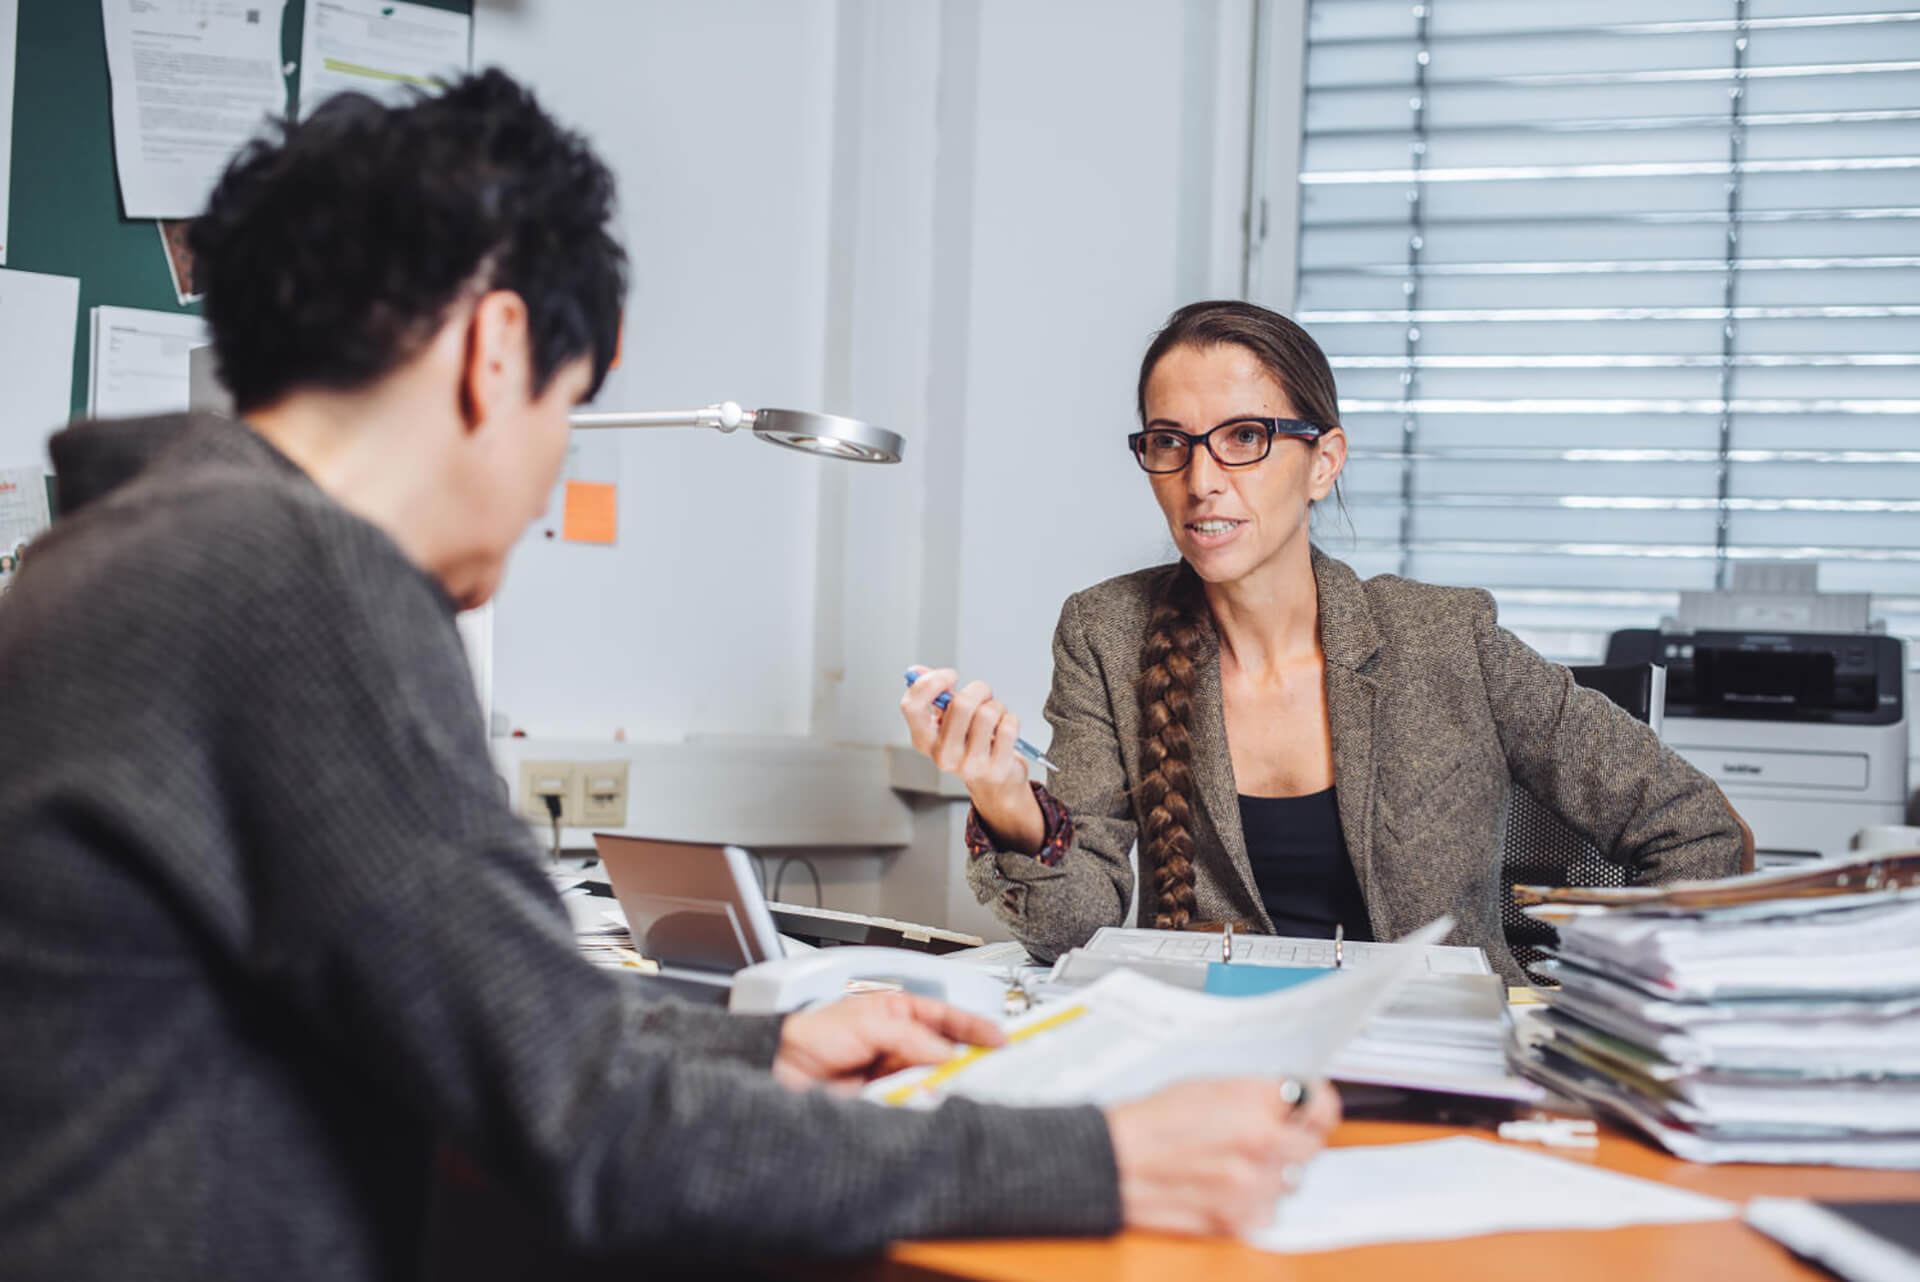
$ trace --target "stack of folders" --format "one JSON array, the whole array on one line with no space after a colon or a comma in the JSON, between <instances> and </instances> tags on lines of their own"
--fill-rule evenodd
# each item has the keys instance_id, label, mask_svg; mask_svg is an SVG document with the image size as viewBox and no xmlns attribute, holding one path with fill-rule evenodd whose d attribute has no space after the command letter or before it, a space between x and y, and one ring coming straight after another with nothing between
<instances>
[{"instance_id":1,"label":"stack of folders","mask_svg":"<svg viewBox=\"0 0 1920 1282\"><path fill-rule=\"evenodd\" d=\"M1551 1087L1586 1099L1645 1131L1681 1158L1705 1162L1797 1163L1920 1168L1920 853L1871 857L1796 871L1656 888L1584 891L1519 888L1519 898L1561 931L1557 959L1546 966L1560 987L1541 991L1549 1009L1518 1053L1527 1072Z\"/></svg>"}]
</instances>

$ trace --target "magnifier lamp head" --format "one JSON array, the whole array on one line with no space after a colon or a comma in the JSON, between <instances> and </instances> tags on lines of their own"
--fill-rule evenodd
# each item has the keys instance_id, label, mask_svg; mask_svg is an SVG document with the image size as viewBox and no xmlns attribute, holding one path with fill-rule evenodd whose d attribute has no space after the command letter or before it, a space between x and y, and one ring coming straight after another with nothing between
<instances>
[{"instance_id":1,"label":"magnifier lamp head","mask_svg":"<svg viewBox=\"0 0 1920 1282\"><path fill-rule=\"evenodd\" d=\"M897 434L851 418L811 412L775 409L761 409L753 413L752 432L761 439L806 453L858 462L881 463L898 463L902 457L905 440Z\"/></svg>"}]
</instances>

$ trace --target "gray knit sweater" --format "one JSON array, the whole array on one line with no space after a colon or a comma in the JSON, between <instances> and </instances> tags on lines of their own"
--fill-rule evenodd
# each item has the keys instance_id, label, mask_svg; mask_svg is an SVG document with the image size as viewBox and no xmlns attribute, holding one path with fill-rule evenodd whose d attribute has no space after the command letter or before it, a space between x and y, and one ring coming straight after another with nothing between
<instances>
[{"instance_id":1,"label":"gray knit sweater","mask_svg":"<svg viewBox=\"0 0 1920 1282\"><path fill-rule=\"evenodd\" d=\"M0 1275L24 1279L397 1277L418 1265L434 1141L449 1138L581 1249L860 1252L900 1235L1112 1232L1119 1222L1116 1172L1103 1118L1094 1109L1003 1111L958 1102L924 1115L780 1089L767 1077L779 1024L658 1001L641 980L588 967L492 770L447 597L381 531L346 512L251 430L211 418L83 424L55 438L65 519L34 547L0 610Z\"/></svg>"}]
</instances>

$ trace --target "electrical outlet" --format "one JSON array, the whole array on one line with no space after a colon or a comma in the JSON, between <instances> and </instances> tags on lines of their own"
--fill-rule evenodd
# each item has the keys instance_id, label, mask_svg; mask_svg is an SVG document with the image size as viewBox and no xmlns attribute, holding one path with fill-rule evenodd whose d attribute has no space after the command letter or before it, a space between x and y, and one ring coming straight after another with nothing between
<instances>
[{"instance_id":1,"label":"electrical outlet","mask_svg":"<svg viewBox=\"0 0 1920 1282\"><path fill-rule=\"evenodd\" d=\"M583 825L597 828L626 826L629 762L621 760L584 763L577 765L582 803L579 811L580 821Z\"/></svg>"},{"instance_id":2,"label":"electrical outlet","mask_svg":"<svg viewBox=\"0 0 1920 1282\"><path fill-rule=\"evenodd\" d=\"M543 798L556 795L561 801L561 821L564 827L580 823L581 795L576 765L567 762L525 761L520 765L520 812L524 817L542 824L549 824L552 820Z\"/></svg>"}]
</instances>

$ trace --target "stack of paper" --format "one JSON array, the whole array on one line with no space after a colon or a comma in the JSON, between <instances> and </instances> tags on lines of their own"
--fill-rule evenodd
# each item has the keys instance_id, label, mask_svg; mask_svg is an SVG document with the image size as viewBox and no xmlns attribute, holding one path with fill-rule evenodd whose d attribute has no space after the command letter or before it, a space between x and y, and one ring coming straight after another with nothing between
<instances>
[{"instance_id":1,"label":"stack of paper","mask_svg":"<svg viewBox=\"0 0 1920 1282\"><path fill-rule=\"evenodd\" d=\"M1508 1062L1509 1026L1503 982L1493 974L1482 949L1429 944L1412 979L1328 1066L1328 1075L1338 1081L1520 1101L1538 1101L1545 1091L1512 1071ZM1229 961L1222 962L1222 936L1215 934L1106 927L1097 932L1087 947L1063 955L1046 981L1030 988L1044 997L1066 997L1115 970L1130 970L1172 985L1221 996L1251 997L1334 975L1331 940L1235 935ZM1342 970L1363 970L1394 949L1392 945L1352 943L1342 947Z\"/></svg>"},{"instance_id":2,"label":"stack of paper","mask_svg":"<svg viewBox=\"0 0 1920 1282\"><path fill-rule=\"evenodd\" d=\"M1495 975L1428 976L1409 983L1384 1011L1370 1022L1329 1068L1329 1076L1338 1081L1528 1102L1544 1098L1544 1090L1513 1072L1509 1064L1509 1022L1503 981Z\"/></svg>"},{"instance_id":3,"label":"stack of paper","mask_svg":"<svg viewBox=\"0 0 1920 1282\"><path fill-rule=\"evenodd\" d=\"M1861 890L1854 890L1688 907L1652 900L1562 920L1558 960L1546 968L1561 986L1542 994L1549 1006L1524 1051L1529 1070L1542 1081L1611 1109L1689 1160L1920 1167L1920 887Z\"/></svg>"},{"instance_id":4,"label":"stack of paper","mask_svg":"<svg viewBox=\"0 0 1920 1282\"><path fill-rule=\"evenodd\" d=\"M1225 998L1170 986L1125 968L1107 974L1068 1000L1045 1003L1006 1024L1007 1044L995 1049L966 1049L942 1064L906 1070L869 1085L868 1096L890 1104L927 1108L952 1095L1012 1105L1107 1104L1142 1096L1180 1079L1254 1074L1305 1079L1323 1076L1334 1057L1423 964L1422 947L1443 936L1453 923L1444 917L1412 935L1406 945L1383 949L1370 965L1259 997Z\"/></svg>"},{"instance_id":5,"label":"stack of paper","mask_svg":"<svg viewBox=\"0 0 1920 1282\"><path fill-rule=\"evenodd\" d=\"M577 948L584 959L601 968L637 970L647 973L657 973L658 965L635 951L629 924L612 898L589 893L577 878L555 878L562 886L562 903L566 907L575 932Z\"/></svg>"}]
</instances>

